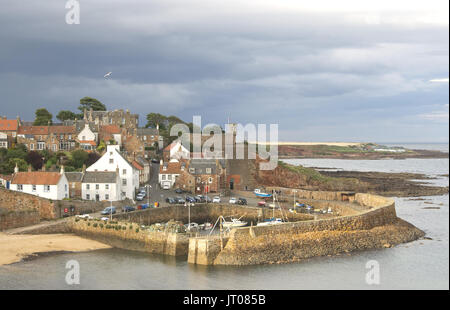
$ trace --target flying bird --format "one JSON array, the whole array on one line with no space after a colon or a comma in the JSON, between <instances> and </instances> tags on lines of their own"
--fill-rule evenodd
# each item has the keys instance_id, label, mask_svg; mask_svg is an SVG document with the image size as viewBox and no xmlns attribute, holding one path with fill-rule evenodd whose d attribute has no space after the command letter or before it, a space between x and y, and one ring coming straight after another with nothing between
<instances>
[{"instance_id":1,"label":"flying bird","mask_svg":"<svg viewBox=\"0 0 450 310\"><path fill-rule=\"evenodd\" d=\"M105 74L104 77L104 78L108 78L112 73L113 72L109 72Z\"/></svg>"}]
</instances>

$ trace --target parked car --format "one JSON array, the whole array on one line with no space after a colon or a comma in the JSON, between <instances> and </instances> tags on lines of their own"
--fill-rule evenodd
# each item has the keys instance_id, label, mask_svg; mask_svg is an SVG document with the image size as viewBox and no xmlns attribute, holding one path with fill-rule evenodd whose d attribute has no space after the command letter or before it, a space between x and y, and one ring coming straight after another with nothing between
<instances>
[{"instance_id":1,"label":"parked car","mask_svg":"<svg viewBox=\"0 0 450 310\"><path fill-rule=\"evenodd\" d=\"M141 210L149 208L149 205L147 204L144 204L140 205L136 208L139 210Z\"/></svg>"},{"instance_id":2,"label":"parked car","mask_svg":"<svg viewBox=\"0 0 450 310\"><path fill-rule=\"evenodd\" d=\"M112 206L113 207L107 207L100 213L103 215L115 214L116 212L116 208Z\"/></svg>"},{"instance_id":3,"label":"parked car","mask_svg":"<svg viewBox=\"0 0 450 310\"><path fill-rule=\"evenodd\" d=\"M266 205L266 202L264 201L260 201L259 203L258 201L258 206L263 207L267 206Z\"/></svg>"},{"instance_id":4,"label":"parked car","mask_svg":"<svg viewBox=\"0 0 450 310\"><path fill-rule=\"evenodd\" d=\"M239 198L237 202L237 204L242 205L247 205L247 200L244 198Z\"/></svg>"},{"instance_id":5,"label":"parked car","mask_svg":"<svg viewBox=\"0 0 450 310\"><path fill-rule=\"evenodd\" d=\"M194 197L196 200L196 202L205 202L205 197L201 195L198 195Z\"/></svg>"},{"instance_id":6,"label":"parked car","mask_svg":"<svg viewBox=\"0 0 450 310\"><path fill-rule=\"evenodd\" d=\"M145 197L143 194L139 193L136 197L137 202L138 201L142 201Z\"/></svg>"},{"instance_id":7,"label":"parked car","mask_svg":"<svg viewBox=\"0 0 450 310\"><path fill-rule=\"evenodd\" d=\"M170 197L168 197L167 199L166 197L166 202L170 204L176 204L177 203L175 199Z\"/></svg>"},{"instance_id":8,"label":"parked car","mask_svg":"<svg viewBox=\"0 0 450 310\"><path fill-rule=\"evenodd\" d=\"M220 203L221 202L221 198L219 196L215 196L212 201L214 203Z\"/></svg>"},{"instance_id":9,"label":"parked car","mask_svg":"<svg viewBox=\"0 0 450 310\"><path fill-rule=\"evenodd\" d=\"M93 217L88 214L84 214L82 215L77 215L76 217L80 218L91 219L93 219L91 218Z\"/></svg>"},{"instance_id":10,"label":"parked car","mask_svg":"<svg viewBox=\"0 0 450 310\"><path fill-rule=\"evenodd\" d=\"M197 202L196 201L194 197L190 196L186 196L186 202L193 203Z\"/></svg>"},{"instance_id":11,"label":"parked car","mask_svg":"<svg viewBox=\"0 0 450 310\"><path fill-rule=\"evenodd\" d=\"M133 207L129 206L125 206L122 208L122 212L131 212L137 210Z\"/></svg>"},{"instance_id":12,"label":"parked car","mask_svg":"<svg viewBox=\"0 0 450 310\"><path fill-rule=\"evenodd\" d=\"M155 163L159 163L159 160L155 158L154 158L150 160L152 161L150 162Z\"/></svg>"},{"instance_id":13,"label":"parked car","mask_svg":"<svg viewBox=\"0 0 450 310\"><path fill-rule=\"evenodd\" d=\"M199 225L196 223L189 223L191 224L186 224L184 225L187 231L198 231L199 229Z\"/></svg>"},{"instance_id":14,"label":"parked car","mask_svg":"<svg viewBox=\"0 0 450 310\"><path fill-rule=\"evenodd\" d=\"M170 188L170 184L166 183L164 183L162 187L162 189L167 190L171 189Z\"/></svg>"},{"instance_id":15,"label":"parked car","mask_svg":"<svg viewBox=\"0 0 450 310\"><path fill-rule=\"evenodd\" d=\"M181 188L177 188L175 191L175 193L180 194L184 193L184 192Z\"/></svg>"},{"instance_id":16,"label":"parked car","mask_svg":"<svg viewBox=\"0 0 450 310\"><path fill-rule=\"evenodd\" d=\"M178 197L175 198L175 199L178 205L179 204L184 204L186 202L184 198Z\"/></svg>"},{"instance_id":17,"label":"parked car","mask_svg":"<svg viewBox=\"0 0 450 310\"><path fill-rule=\"evenodd\" d=\"M233 197L231 197L229 201L230 204L236 204L237 202L237 198Z\"/></svg>"}]
</instances>

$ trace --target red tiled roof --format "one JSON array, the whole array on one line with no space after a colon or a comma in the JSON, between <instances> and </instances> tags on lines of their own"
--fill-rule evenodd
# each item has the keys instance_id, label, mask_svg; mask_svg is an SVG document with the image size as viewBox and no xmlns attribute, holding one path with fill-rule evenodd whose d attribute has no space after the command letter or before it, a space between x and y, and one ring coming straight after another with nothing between
<instances>
[{"instance_id":1,"label":"red tiled roof","mask_svg":"<svg viewBox=\"0 0 450 310\"><path fill-rule=\"evenodd\" d=\"M49 127L49 131L50 133L59 134L74 134L76 133L75 128L74 126L61 126L57 125L59 126L51 126Z\"/></svg>"},{"instance_id":2,"label":"red tiled roof","mask_svg":"<svg viewBox=\"0 0 450 310\"><path fill-rule=\"evenodd\" d=\"M1 119L0 122L0 131L17 131L18 127L18 123L17 120L11 120Z\"/></svg>"},{"instance_id":3,"label":"red tiled roof","mask_svg":"<svg viewBox=\"0 0 450 310\"><path fill-rule=\"evenodd\" d=\"M144 170L144 166L143 168L138 162L134 161L133 160L132 164L136 169L140 170Z\"/></svg>"},{"instance_id":4,"label":"red tiled roof","mask_svg":"<svg viewBox=\"0 0 450 310\"><path fill-rule=\"evenodd\" d=\"M180 174L181 172L181 163L179 162L168 162L170 163L165 163L162 165L160 165L160 174ZM168 167L166 168L168 169L164 170L164 166Z\"/></svg>"},{"instance_id":5,"label":"red tiled roof","mask_svg":"<svg viewBox=\"0 0 450 310\"><path fill-rule=\"evenodd\" d=\"M20 172L14 175L11 184L22 184L43 185L57 185L62 175L57 172L50 172L39 171L35 172Z\"/></svg>"},{"instance_id":6,"label":"red tiled roof","mask_svg":"<svg viewBox=\"0 0 450 310\"><path fill-rule=\"evenodd\" d=\"M111 134L120 134L121 132L120 128L116 125L104 125L106 126L101 126L100 130L102 133Z\"/></svg>"},{"instance_id":7,"label":"red tiled roof","mask_svg":"<svg viewBox=\"0 0 450 310\"><path fill-rule=\"evenodd\" d=\"M94 141L87 141L83 140L79 142L81 143L79 144L89 144L95 146L98 144Z\"/></svg>"},{"instance_id":8,"label":"red tiled roof","mask_svg":"<svg viewBox=\"0 0 450 310\"><path fill-rule=\"evenodd\" d=\"M49 126L20 126L18 130L18 134L22 134L41 135L48 135L49 133Z\"/></svg>"}]
</instances>

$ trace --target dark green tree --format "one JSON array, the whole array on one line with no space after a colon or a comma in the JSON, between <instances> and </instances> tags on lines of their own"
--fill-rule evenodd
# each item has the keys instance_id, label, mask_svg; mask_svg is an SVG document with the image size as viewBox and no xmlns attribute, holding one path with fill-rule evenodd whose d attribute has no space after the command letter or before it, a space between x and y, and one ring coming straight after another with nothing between
<instances>
[{"instance_id":1,"label":"dark green tree","mask_svg":"<svg viewBox=\"0 0 450 310\"><path fill-rule=\"evenodd\" d=\"M85 164L88 159L88 155L89 156L87 152L83 150L76 150L71 153L72 157L71 164L74 168L78 169L82 168L83 164Z\"/></svg>"},{"instance_id":2,"label":"dark green tree","mask_svg":"<svg viewBox=\"0 0 450 310\"><path fill-rule=\"evenodd\" d=\"M27 154L26 158L26 162L32 166L34 170L40 170L42 167L44 163L44 160L42 155L38 152L34 151L31 151Z\"/></svg>"},{"instance_id":3,"label":"dark green tree","mask_svg":"<svg viewBox=\"0 0 450 310\"><path fill-rule=\"evenodd\" d=\"M157 123L158 124L160 129L165 129L165 124L167 120L167 117L161 114L157 113L149 113L147 116L147 122L146 127L149 128L149 127L156 128Z\"/></svg>"},{"instance_id":4,"label":"dark green tree","mask_svg":"<svg viewBox=\"0 0 450 310\"><path fill-rule=\"evenodd\" d=\"M78 109L82 112L84 112L84 110L88 110L92 109L94 111L106 111L106 106L103 104L98 100L94 98L88 97L82 97L84 98L80 99L80 105Z\"/></svg>"},{"instance_id":5,"label":"dark green tree","mask_svg":"<svg viewBox=\"0 0 450 310\"><path fill-rule=\"evenodd\" d=\"M48 110L44 108L39 108L41 109L37 109L35 113L35 120L33 124L33 125L38 126L46 126L50 124L51 126L52 122L53 116Z\"/></svg>"},{"instance_id":6,"label":"dark green tree","mask_svg":"<svg viewBox=\"0 0 450 310\"><path fill-rule=\"evenodd\" d=\"M66 110L62 110L57 114L56 118L61 121L70 120L76 120L74 119L79 117L78 116L76 113Z\"/></svg>"}]
</instances>

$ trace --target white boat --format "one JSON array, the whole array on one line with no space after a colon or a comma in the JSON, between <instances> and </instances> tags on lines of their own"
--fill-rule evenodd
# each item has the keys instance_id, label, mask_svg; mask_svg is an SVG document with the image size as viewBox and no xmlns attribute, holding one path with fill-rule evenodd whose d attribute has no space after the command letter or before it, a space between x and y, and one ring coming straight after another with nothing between
<instances>
[{"instance_id":1,"label":"white boat","mask_svg":"<svg viewBox=\"0 0 450 310\"><path fill-rule=\"evenodd\" d=\"M231 221L226 221L222 222L223 227L226 228L242 227L247 225L247 222L232 218Z\"/></svg>"},{"instance_id":2,"label":"white boat","mask_svg":"<svg viewBox=\"0 0 450 310\"><path fill-rule=\"evenodd\" d=\"M258 223L257 226L267 226L274 225L283 224L283 222L281 218L270 218L272 219L268 219L263 222Z\"/></svg>"},{"instance_id":3,"label":"white boat","mask_svg":"<svg viewBox=\"0 0 450 310\"><path fill-rule=\"evenodd\" d=\"M254 193L257 197L264 198L268 198L272 197L272 194L267 193L263 192L259 189L255 189L254 192Z\"/></svg>"}]
</instances>

